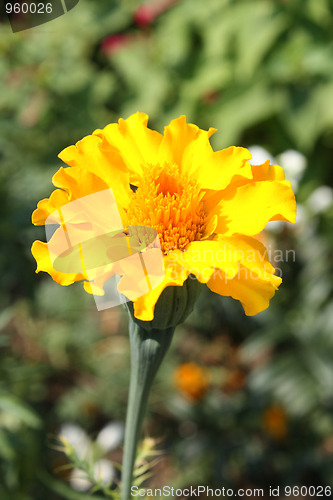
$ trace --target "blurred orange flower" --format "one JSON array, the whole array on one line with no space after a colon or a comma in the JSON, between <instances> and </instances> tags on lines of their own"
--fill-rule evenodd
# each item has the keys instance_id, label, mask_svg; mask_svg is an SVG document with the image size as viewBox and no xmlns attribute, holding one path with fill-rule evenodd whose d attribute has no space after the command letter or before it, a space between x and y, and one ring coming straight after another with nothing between
<instances>
[{"instance_id":1,"label":"blurred orange flower","mask_svg":"<svg viewBox=\"0 0 333 500\"><path fill-rule=\"evenodd\" d=\"M283 439L286 437L288 430L288 425L287 416L285 411L282 407L278 406L272 406L266 410L263 415L262 422L263 427L268 434L272 437L277 440Z\"/></svg>"},{"instance_id":2,"label":"blurred orange flower","mask_svg":"<svg viewBox=\"0 0 333 500\"><path fill-rule=\"evenodd\" d=\"M174 374L175 383L177 388L187 396L194 400L200 400L204 395L207 391L210 385L210 378L207 370L202 368L194 362L189 363L181 364L176 370Z\"/></svg>"}]
</instances>

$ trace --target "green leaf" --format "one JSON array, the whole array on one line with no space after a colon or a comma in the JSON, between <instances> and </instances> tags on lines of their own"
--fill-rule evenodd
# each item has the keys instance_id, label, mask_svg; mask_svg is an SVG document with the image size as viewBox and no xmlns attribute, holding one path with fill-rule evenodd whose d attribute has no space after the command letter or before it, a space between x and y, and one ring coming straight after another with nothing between
<instances>
[{"instance_id":1,"label":"green leaf","mask_svg":"<svg viewBox=\"0 0 333 500\"><path fill-rule=\"evenodd\" d=\"M36 429L41 427L41 421L34 411L13 396L8 395L4 393L0 393L0 413L1 411L10 415L29 427Z\"/></svg>"},{"instance_id":2,"label":"green leaf","mask_svg":"<svg viewBox=\"0 0 333 500\"><path fill-rule=\"evenodd\" d=\"M8 461L12 461L14 460L16 456L16 452L14 447L10 440L8 432L0 428L0 456L6 460Z\"/></svg>"},{"instance_id":3,"label":"green leaf","mask_svg":"<svg viewBox=\"0 0 333 500\"><path fill-rule=\"evenodd\" d=\"M265 55L271 52L273 46L280 34L286 28L285 16L281 14L277 15L271 2L256 2L242 3L233 9L233 16L237 23L236 44L237 57L236 66L237 78L241 81L245 79L251 78L261 63Z\"/></svg>"}]
</instances>

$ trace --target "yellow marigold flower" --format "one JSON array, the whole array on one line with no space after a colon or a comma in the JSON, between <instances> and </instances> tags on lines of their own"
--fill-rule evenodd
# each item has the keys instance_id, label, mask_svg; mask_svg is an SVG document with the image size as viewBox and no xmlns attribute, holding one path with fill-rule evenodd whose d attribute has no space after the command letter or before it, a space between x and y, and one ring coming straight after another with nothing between
<instances>
[{"instance_id":1,"label":"yellow marigold flower","mask_svg":"<svg viewBox=\"0 0 333 500\"><path fill-rule=\"evenodd\" d=\"M176 387L186 395L192 399L197 400L201 399L207 391L209 387L209 377L207 371L202 368L194 362L189 362L191 363L186 363L179 366L174 373L174 378Z\"/></svg>"},{"instance_id":2,"label":"yellow marigold flower","mask_svg":"<svg viewBox=\"0 0 333 500\"><path fill-rule=\"evenodd\" d=\"M51 213L68 203L93 193L112 188L124 226L148 226L157 230L163 252L165 275L163 282L151 291L133 301L135 318L150 322L154 317L155 305L165 287L181 287L190 275L217 293L240 300L247 315L253 315L265 309L281 282L268 260L267 251L255 236L263 230L268 221L277 220L295 222L296 214L295 197L281 167L268 162L254 167L248 161L252 156L246 148L232 147L214 152L208 139L216 130L212 128L206 131L186 122L186 116L179 117L166 126L163 135L147 127L148 115L138 112L123 120L110 124L62 151L59 156L70 168L59 168L52 180L56 188L49 198L40 201L32 217L32 223L42 226ZM37 262L37 271L48 272L57 283L66 285L83 280L86 291L102 289L109 276L99 276L95 283L89 284L85 273L64 273L53 269L46 242L34 241L32 252Z\"/></svg>"}]
</instances>

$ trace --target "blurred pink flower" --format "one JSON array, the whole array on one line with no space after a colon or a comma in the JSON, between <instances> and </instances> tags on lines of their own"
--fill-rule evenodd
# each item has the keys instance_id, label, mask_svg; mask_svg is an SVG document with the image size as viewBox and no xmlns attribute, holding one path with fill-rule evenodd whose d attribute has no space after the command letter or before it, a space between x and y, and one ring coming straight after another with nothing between
<instances>
[{"instance_id":1,"label":"blurred pink flower","mask_svg":"<svg viewBox=\"0 0 333 500\"><path fill-rule=\"evenodd\" d=\"M141 27L147 26L153 22L155 18L170 8L174 4L179 0L148 0L147 2L139 6L136 11L134 15L134 19L137 24Z\"/></svg>"},{"instance_id":2,"label":"blurred pink flower","mask_svg":"<svg viewBox=\"0 0 333 500\"><path fill-rule=\"evenodd\" d=\"M103 39L101 46L101 50L104 55L107 55L115 52L121 48L132 40L132 36L127 34L113 34Z\"/></svg>"}]
</instances>

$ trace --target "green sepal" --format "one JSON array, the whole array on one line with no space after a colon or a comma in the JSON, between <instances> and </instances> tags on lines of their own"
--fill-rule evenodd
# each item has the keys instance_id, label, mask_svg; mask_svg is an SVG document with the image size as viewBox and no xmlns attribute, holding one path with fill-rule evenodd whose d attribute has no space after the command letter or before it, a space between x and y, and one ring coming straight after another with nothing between
<instances>
[{"instance_id":1,"label":"green sepal","mask_svg":"<svg viewBox=\"0 0 333 500\"><path fill-rule=\"evenodd\" d=\"M171 327L175 327L186 320L187 316L192 312L195 303L200 293L201 285L194 276L190 275L189 277L182 286L169 286L164 289L159 298L156 304L154 314L154 319L151 321L142 321L134 317L134 309L132 301L126 304L130 315L135 323L147 331L154 329L159 329L164 330Z\"/></svg>"}]
</instances>

